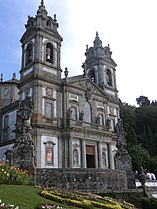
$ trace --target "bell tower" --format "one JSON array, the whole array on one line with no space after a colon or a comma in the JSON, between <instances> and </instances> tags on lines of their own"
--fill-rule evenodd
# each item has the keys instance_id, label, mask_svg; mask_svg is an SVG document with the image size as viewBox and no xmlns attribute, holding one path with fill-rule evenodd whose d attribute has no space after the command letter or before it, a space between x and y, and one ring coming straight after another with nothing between
<instances>
[{"instance_id":1,"label":"bell tower","mask_svg":"<svg viewBox=\"0 0 157 209\"><path fill-rule=\"evenodd\" d=\"M26 30L21 39L22 47L22 64L20 72L20 88L22 91L24 86L28 86L32 81L34 79L38 79L43 80L47 79L47 82L54 80L57 81L61 80L60 54L61 43L63 39L59 34L57 30L59 26L56 19L56 15L54 15L54 18L48 16L48 13L45 8L43 0L41 0L41 4L40 4L35 17L28 16L28 20L25 26Z\"/></svg>"},{"instance_id":2,"label":"bell tower","mask_svg":"<svg viewBox=\"0 0 157 209\"><path fill-rule=\"evenodd\" d=\"M94 41L93 44L94 44L93 47L88 48L88 46L87 46L85 54L86 58L84 65L84 73L91 79L100 87L105 91L105 93L109 94L113 96L117 96L116 77L115 70L116 64L112 58L112 56L111 58L112 52L110 51L110 47L109 45L104 47L102 46L102 42L99 37L98 32L96 32L96 36Z\"/></svg>"},{"instance_id":3,"label":"bell tower","mask_svg":"<svg viewBox=\"0 0 157 209\"><path fill-rule=\"evenodd\" d=\"M25 26L26 30L21 39L22 47L22 61L20 73L20 82L19 86L20 90L20 98L22 101L25 97L25 92L29 90L29 93L33 100L35 105L35 109L34 110L35 114L43 114L43 107L41 103L42 99L43 99L43 95L47 88L51 88L53 94L53 89L57 89L57 86L59 86L61 81L61 68L60 64L61 48L62 37L60 35L57 30L59 26L57 22L56 15L54 17L48 16L48 13L45 8L43 0L41 0L40 4L35 17L28 16L27 22ZM43 91L43 85L45 87ZM56 87L53 88L54 84Z\"/></svg>"},{"instance_id":4,"label":"bell tower","mask_svg":"<svg viewBox=\"0 0 157 209\"><path fill-rule=\"evenodd\" d=\"M37 153L38 156L45 155L45 146L48 146L51 138L53 137L55 145L53 143L52 146L58 147L58 136L60 135L59 131L56 134L56 129L59 130L59 127L61 115L60 113L61 107L60 96L61 74L60 58L61 54L61 43L63 39L58 32L58 28L59 26L57 22L56 15L54 17L48 16L48 13L45 8L44 1L42 0L41 1L35 17L28 16L27 22L25 26L26 30L23 35L21 39L22 47L22 61L20 73L20 81L19 85L20 93L20 102L24 100L27 96L31 97L34 105L33 113L31 119L31 124L33 132L33 139L36 145ZM41 157L37 157L37 164L39 167L42 165L42 161ZM47 139L45 135L45 133L49 134ZM47 145L44 143L49 143Z\"/></svg>"}]
</instances>

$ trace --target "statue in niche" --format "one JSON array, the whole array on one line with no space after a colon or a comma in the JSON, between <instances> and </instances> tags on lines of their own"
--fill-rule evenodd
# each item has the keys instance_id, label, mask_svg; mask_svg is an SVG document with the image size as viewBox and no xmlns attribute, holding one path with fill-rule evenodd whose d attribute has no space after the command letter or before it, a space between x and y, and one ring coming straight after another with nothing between
<instances>
[{"instance_id":1,"label":"statue in niche","mask_svg":"<svg viewBox=\"0 0 157 209\"><path fill-rule=\"evenodd\" d=\"M73 151L73 164L74 166L78 165L79 161L78 163L78 151L79 150L75 149Z\"/></svg>"},{"instance_id":2,"label":"statue in niche","mask_svg":"<svg viewBox=\"0 0 157 209\"><path fill-rule=\"evenodd\" d=\"M68 114L68 119L70 119L72 115L72 111L71 106L68 110L67 116Z\"/></svg>"},{"instance_id":3,"label":"statue in niche","mask_svg":"<svg viewBox=\"0 0 157 209\"><path fill-rule=\"evenodd\" d=\"M106 125L108 129L111 129L111 119L109 117L106 122Z\"/></svg>"},{"instance_id":4,"label":"statue in niche","mask_svg":"<svg viewBox=\"0 0 157 209\"><path fill-rule=\"evenodd\" d=\"M87 87L87 89L85 93L85 96L87 100L90 100L92 95L92 92L90 87Z\"/></svg>"},{"instance_id":5,"label":"statue in niche","mask_svg":"<svg viewBox=\"0 0 157 209\"><path fill-rule=\"evenodd\" d=\"M106 168L107 166L106 158L106 154L105 151L103 151L102 156L102 164L103 168Z\"/></svg>"},{"instance_id":6,"label":"statue in niche","mask_svg":"<svg viewBox=\"0 0 157 209\"><path fill-rule=\"evenodd\" d=\"M83 109L80 113L80 115L79 120L83 121L83 118L84 114Z\"/></svg>"},{"instance_id":7,"label":"statue in niche","mask_svg":"<svg viewBox=\"0 0 157 209\"><path fill-rule=\"evenodd\" d=\"M101 121L100 115L97 115L96 118L96 124L99 125L100 125L100 119Z\"/></svg>"}]
</instances>

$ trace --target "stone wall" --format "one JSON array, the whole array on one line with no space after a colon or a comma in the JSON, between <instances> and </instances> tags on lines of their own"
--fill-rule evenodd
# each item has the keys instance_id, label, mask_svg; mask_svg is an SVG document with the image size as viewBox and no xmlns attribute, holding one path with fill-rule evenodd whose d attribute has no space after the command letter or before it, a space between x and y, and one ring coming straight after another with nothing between
<instances>
[{"instance_id":1,"label":"stone wall","mask_svg":"<svg viewBox=\"0 0 157 209\"><path fill-rule=\"evenodd\" d=\"M94 169L90 168L86 169L57 169L43 168L45 169L40 168L36 168L35 171L35 184L38 186L53 187L70 189L71 190L76 190L89 192L98 193L117 191L123 191L127 189L127 180L126 173L123 171L114 170L106 169L107 170L101 169Z\"/></svg>"}]
</instances>

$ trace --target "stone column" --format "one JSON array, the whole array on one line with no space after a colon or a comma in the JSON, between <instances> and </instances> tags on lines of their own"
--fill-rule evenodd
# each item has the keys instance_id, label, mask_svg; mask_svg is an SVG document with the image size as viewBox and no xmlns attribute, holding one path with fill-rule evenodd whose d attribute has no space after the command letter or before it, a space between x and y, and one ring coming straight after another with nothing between
<instances>
[{"instance_id":1,"label":"stone column","mask_svg":"<svg viewBox=\"0 0 157 209\"><path fill-rule=\"evenodd\" d=\"M73 166L72 161L73 163L73 157L72 153L73 155L72 150L72 140L73 139L69 138L69 150L68 148L69 152L69 168L72 168Z\"/></svg>"},{"instance_id":2,"label":"stone column","mask_svg":"<svg viewBox=\"0 0 157 209\"><path fill-rule=\"evenodd\" d=\"M103 168L102 165L102 156L101 147L101 143L99 142L97 143L98 157L98 168L102 169Z\"/></svg>"},{"instance_id":3,"label":"stone column","mask_svg":"<svg viewBox=\"0 0 157 209\"><path fill-rule=\"evenodd\" d=\"M115 168L114 165L114 161L112 151L112 146L110 142L109 147L109 161L110 169L114 169Z\"/></svg>"},{"instance_id":4,"label":"stone column","mask_svg":"<svg viewBox=\"0 0 157 209\"><path fill-rule=\"evenodd\" d=\"M82 157L81 155L82 161L82 167L85 168L86 168L86 149L85 140L82 140Z\"/></svg>"}]
</instances>

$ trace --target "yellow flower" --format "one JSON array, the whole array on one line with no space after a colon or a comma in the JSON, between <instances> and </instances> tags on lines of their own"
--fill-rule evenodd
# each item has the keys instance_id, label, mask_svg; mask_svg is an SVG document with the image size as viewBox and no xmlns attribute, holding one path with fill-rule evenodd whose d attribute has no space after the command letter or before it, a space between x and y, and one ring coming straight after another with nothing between
<instances>
[{"instance_id":1,"label":"yellow flower","mask_svg":"<svg viewBox=\"0 0 157 209\"><path fill-rule=\"evenodd\" d=\"M9 176L9 173L7 173L7 176Z\"/></svg>"},{"instance_id":2,"label":"yellow flower","mask_svg":"<svg viewBox=\"0 0 157 209\"><path fill-rule=\"evenodd\" d=\"M2 169L2 173L4 170L5 169Z\"/></svg>"},{"instance_id":3,"label":"yellow flower","mask_svg":"<svg viewBox=\"0 0 157 209\"><path fill-rule=\"evenodd\" d=\"M8 173L6 172L5 170L4 174Z\"/></svg>"}]
</instances>

